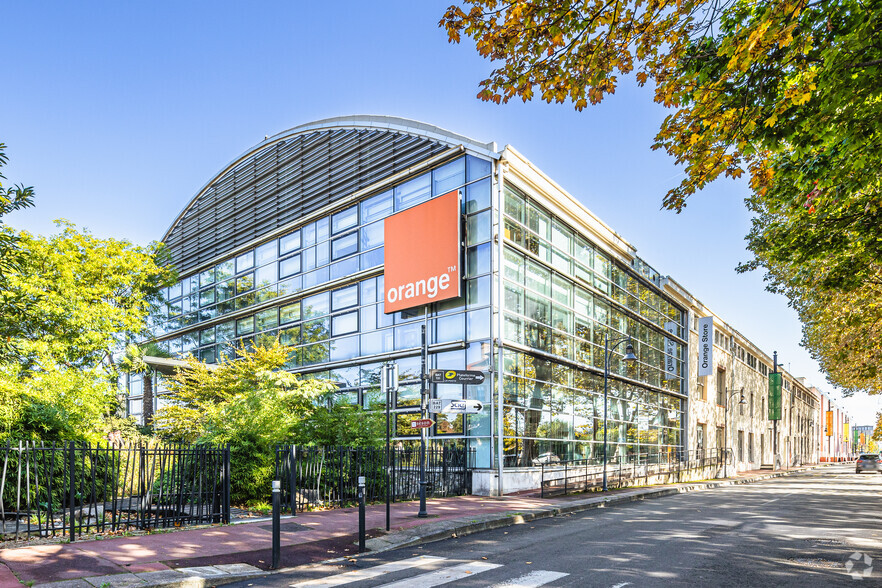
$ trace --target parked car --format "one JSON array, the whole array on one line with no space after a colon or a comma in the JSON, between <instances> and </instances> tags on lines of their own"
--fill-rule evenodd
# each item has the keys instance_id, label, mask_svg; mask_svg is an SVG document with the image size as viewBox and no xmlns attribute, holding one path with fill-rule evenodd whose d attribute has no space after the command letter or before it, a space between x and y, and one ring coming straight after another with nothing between
<instances>
[{"instance_id":1,"label":"parked car","mask_svg":"<svg viewBox=\"0 0 882 588\"><path fill-rule=\"evenodd\" d=\"M561 462L560 458L552 452L546 452L541 454L536 458L531 461L534 466L545 464L557 464Z\"/></svg>"},{"instance_id":2,"label":"parked car","mask_svg":"<svg viewBox=\"0 0 882 588\"><path fill-rule=\"evenodd\" d=\"M861 454L856 461L856 473L859 474L865 471L878 472L882 472L882 469L880 469L879 456L878 454Z\"/></svg>"}]
</instances>

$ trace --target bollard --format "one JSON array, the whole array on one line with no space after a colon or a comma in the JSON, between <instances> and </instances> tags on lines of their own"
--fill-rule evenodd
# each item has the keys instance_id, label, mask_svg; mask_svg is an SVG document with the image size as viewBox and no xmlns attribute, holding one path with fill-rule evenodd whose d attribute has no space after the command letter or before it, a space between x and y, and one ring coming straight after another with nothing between
<instances>
[{"instance_id":1,"label":"bollard","mask_svg":"<svg viewBox=\"0 0 882 588\"><path fill-rule=\"evenodd\" d=\"M358 476L358 491L359 513L359 548L358 552L362 553L366 551L365 542L365 476Z\"/></svg>"},{"instance_id":2,"label":"bollard","mask_svg":"<svg viewBox=\"0 0 882 588\"><path fill-rule=\"evenodd\" d=\"M272 562L271 569L278 569L280 562L280 520L281 482L275 479L272 483Z\"/></svg>"}]
</instances>

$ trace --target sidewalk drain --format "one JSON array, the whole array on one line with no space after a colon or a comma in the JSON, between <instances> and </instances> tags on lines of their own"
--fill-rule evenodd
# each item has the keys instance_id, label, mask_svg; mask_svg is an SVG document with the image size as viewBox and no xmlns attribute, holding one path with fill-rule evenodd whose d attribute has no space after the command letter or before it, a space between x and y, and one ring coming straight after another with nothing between
<instances>
[{"instance_id":1,"label":"sidewalk drain","mask_svg":"<svg viewBox=\"0 0 882 588\"><path fill-rule=\"evenodd\" d=\"M820 546L839 546L844 545L842 541L836 539L826 538L815 538L813 539L808 539L807 541Z\"/></svg>"}]
</instances>

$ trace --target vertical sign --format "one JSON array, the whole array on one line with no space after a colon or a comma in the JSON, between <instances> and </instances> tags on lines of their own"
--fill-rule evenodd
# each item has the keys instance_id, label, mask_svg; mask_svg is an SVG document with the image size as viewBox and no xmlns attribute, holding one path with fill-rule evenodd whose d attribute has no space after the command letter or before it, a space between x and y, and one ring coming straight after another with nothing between
<instances>
[{"instance_id":1,"label":"vertical sign","mask_svg":"<svg viewBox=\"0 0 882 588\"><path fill-rule=\"evenodd\" d=\"M456 190L386 218L384 222L384 285L385 289L384 312L388 314L460 296L461 274L460 270L461 242L460 228L461 216L459 191Z\"/></svg>"},{"instance_id":2,"label":"vertical sign","mask_svg":"<svg viewBox=\"0 0 882 588\"><path fill-rule=\"evenodd\" d=\"M678 375L677 371L676 350L676 342L671 338L665 337L665 380L669 380L676 379ZM678 323L671 321L665 323L665 330L671 334L676 334Z\"/></svg>"},{"instance_id":3,"label":"vertical sign","mask_svg":"<svg viewBox=\"0 0 882 588\"><path fill-rule=\"evenodd\" d=\"M713 342L714 338L713 321L713 317L704 317L699 319L699 350L698 377L712 375L713 371Z\"/></svg>"},{"instance_id":4,"label":"vertical sign","mask_svg":"<svg viewBox=\"0 0 882 588\"><path fill-rule=\"evenodd\" d=\"M826 413L826 436L831 437L833 434L833 411L829 409Z\"/></svg>"},{"instance_id":5,"label":"vertical sign","mask_svg":"<svg viewBox=\"0 0 882 588\"><path fill-rule=\"evenodd\" d=\"M781 419L783 374L779 373L771 373L769 376L769 412L768 419L776 421Z\"/></svg>"},{"instance_id":6,"label":"vertical sign","mask_svg":"<svg viewBox=\"0 0 882 588\"><path fill-rule=\"evenodd\" d=\"M849 434L849 427L850 427L849 423L844 423L843 428L843 441L846 442L846 443L850 441Z\"/></svg>"}]
</instances>

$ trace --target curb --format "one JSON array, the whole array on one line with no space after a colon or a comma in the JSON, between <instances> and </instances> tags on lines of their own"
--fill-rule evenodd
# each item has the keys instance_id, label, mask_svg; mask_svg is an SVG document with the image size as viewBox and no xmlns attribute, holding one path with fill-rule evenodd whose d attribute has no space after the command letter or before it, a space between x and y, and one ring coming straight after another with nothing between
<instances>
[{"instance_id":1,"label":"curb","mask_svg":"<svg viewBox=\"0 0 882 588\"><path fill-rule=\"evenodd\" d=\"M180 571L172 569L159 571L139 573L126 573L87 577L34 585L33 588L187 588L207 588L260 577L276 573L275 571L264 571L246 564L226 564L228 565L207 566L192 568L184 568ZM243 571L243 566L251 569Z\"/></svg>"},{"instance_id":2,"label":"curb","mask_svg":"<svg viewBox=\"0 0 882 588\"><path fill-rule=\"evenodd\" d=\"M594 498L562 506L542 508L523 513L516 512L498 513L476 517L466 522L456 519L435 524L429 529L417 527L399 532L392 537L383 537L371 539L366 542L366 547L371 554L452 538L464 536L483 531L497 529L545 518L619 505L637 501L724 487L745 484L807 472L826 465L820 465L790 471L756 475L749 478L683 484L673 487L632 491L628 493L605 497Z\"/></svg>"}]
</instances>

